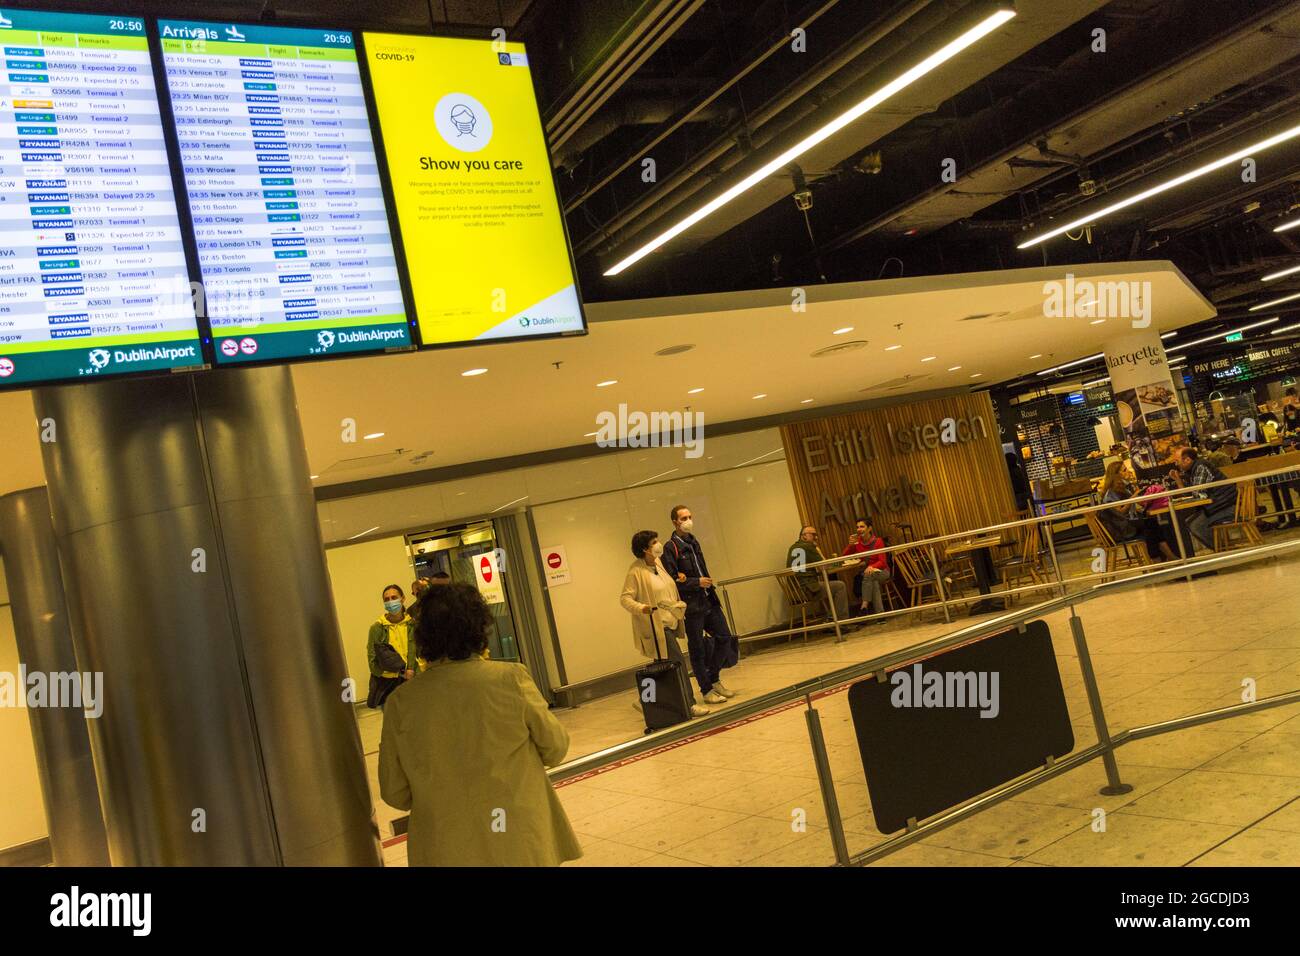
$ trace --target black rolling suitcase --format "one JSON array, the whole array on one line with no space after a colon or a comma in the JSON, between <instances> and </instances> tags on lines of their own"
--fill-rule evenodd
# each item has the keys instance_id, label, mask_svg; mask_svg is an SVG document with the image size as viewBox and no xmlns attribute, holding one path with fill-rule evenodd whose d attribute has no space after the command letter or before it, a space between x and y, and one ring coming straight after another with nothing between
<instances>
[{"instance_id":1,"label":"black rolling suitcase","mask_svg":"<svg viewBox=\"0 0 1300 956\"><path fill-rule=\"evenodd\" d=\"M691 718L686 669L680 660L661 658L656 656L656 660L635 673L637 693L640 699L648 733L689 720ZM649 615L657 656L659 651L659 639L656 627L655 614ZM667 650L665 637L665 655Z\"/></svg>"}]
</instances>

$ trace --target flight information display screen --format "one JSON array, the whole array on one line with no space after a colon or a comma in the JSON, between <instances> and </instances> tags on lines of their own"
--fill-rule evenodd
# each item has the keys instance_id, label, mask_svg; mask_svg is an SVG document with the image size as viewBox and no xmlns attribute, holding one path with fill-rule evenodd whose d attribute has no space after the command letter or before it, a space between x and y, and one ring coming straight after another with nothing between
<instances>
[{"instance_id":1,"label":"flight information display screen","mask_svg":"<svg viewBox=\"0 0 1300 956\"><path fill-rule=\"evenodd\" d=\"M347 31L159 20L158 27L203 282L201 307L209 318L217 363L294 359L413 346L352 34Z\"/></svg>"},{"instance_id":2,"label":"flight information display screen","mask_svg":"<svg viewBox=\"0 0 1300 956\"><path fill-rule=\"evenodd\" d=\"M585 324L525 47L517 43L365 32L364 45L422 341L426 345L584 333Z\"/></svg>"},{"instance_id":3,"label":"flight information display screen","mask_svg":"<svg viewBox=\"0 0 1300 956\"><path fill-rule=\"evenodd\" d=\"M4 59L0 83L0 387L202 365L203 359L144 21L139 17L59 13L0 9L0 38Z\"/></svg>"}]
</instances>

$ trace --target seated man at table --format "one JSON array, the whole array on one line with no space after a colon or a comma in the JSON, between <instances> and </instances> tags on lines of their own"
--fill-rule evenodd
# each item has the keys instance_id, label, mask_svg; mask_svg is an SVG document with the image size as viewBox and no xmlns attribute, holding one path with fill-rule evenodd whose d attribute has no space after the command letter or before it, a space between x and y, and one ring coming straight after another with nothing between
<instances>
[{"instance_id":1,"label":"seated man at table","mask_svg":"<svg viewBox=\"0 0 1300 956\"><path fill-rule=\"evenodd\" d=\"M848 619L847 589L843 582L828 574L829 595L823 582L821 570L806 570L808 566L826 560L817 545L818 532L814 526L805 526L794 544L789 547L786 565L794 570L796 578L808 593L820 597L829 613L833 601L837 620Z\"/></svg>"},{"instance_id":2,"label":"seated man at table","mask_svg":"<svg viewBox=\"0 0 1300 956\"><path fill-rule=\"evenodd\" d=\"M1237 494L1235 485L1223 485L1218 487L1207 489L1205 493L1210 498L1210 504L1189 517L1184 525L1203 546L1209 549L1213 549L1213 537L1211 529L1214 525L1231 522L1235 514ZM1185 447L1179 450L1177 460L1178 468L1169 472L1169 478L1180 488L1226 480L1226 476L1219 470L1201 458L1195 448Z\"/></svg>"},{"instance_id":3,"label":"seated man at table","mask_svg":"<svg viewBox=\"0 0 1300 956\"><path fill-rule=\"evenodd\" d=\"M883 613L882 586L890 577L887 553L877 550L885 547L885 541L876 535L871 520L860 518L855 521L855 532L843 553L845 557L877 551L865 558L865 564L860 572L854 578L854 596L859 600L861 612L866 613L870 602L873 613Z\"/></svg>"}]
</instances>

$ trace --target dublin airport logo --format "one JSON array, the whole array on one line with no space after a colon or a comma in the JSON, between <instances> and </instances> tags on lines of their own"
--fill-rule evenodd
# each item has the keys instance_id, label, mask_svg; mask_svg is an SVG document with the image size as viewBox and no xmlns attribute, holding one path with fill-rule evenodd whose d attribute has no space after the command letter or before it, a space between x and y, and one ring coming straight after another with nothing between
<instances>
[{"instance_id":1,"label":"dublin airport logo","mask_svg":"<svg viewBox=\"0 0 1300 956\"><path fill-rule=\"evenodd\" d=\"M317 342L323 350L329 350L335 343L335 334L329 330L322 330L317 333Z\"/></svg>"},{"instance_id":2,"label":"dublin airport logo","mask_svg":"<svg viewBox=\"0 0 1300 956\"><path fill-rule=\"evenodd\" d=\"M92 366L97 369L102 369L108 366L111 361L111 354L107 349L97 348L89 351L88 358Z\"/></svg>"}]
</instances>

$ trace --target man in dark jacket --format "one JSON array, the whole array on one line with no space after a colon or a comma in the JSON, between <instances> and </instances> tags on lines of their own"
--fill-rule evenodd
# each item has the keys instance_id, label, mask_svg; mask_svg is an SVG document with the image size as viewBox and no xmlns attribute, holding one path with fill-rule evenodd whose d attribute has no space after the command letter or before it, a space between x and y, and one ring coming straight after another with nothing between
<instances>
[{"instance_id":1,"label":"man in dark jacket","mask_svg":"<svg viewBox=\"0 0 1300 956\"><path fill-rule=\"evenodd\" d=\"M705 561L702 548L693 533L693 518L689 508L679 504L669 513L675 531L665 545L661 559L665 568L676 582L681 600L686 604L685 621L689 653L694 673L707 703L718 704L735 695L720 682L720 671L726 667L734 666L738 658L738 645L729 628Z\"/></svg>"}]
</instances>

